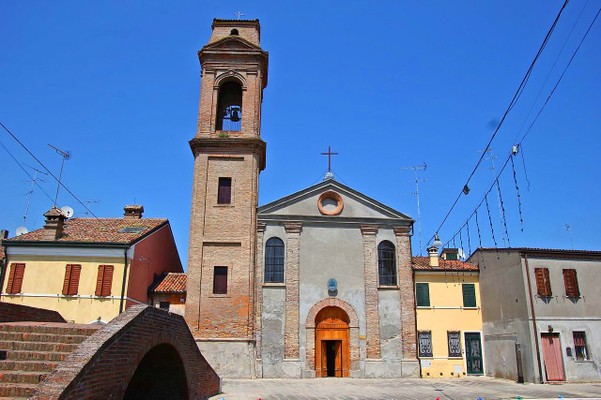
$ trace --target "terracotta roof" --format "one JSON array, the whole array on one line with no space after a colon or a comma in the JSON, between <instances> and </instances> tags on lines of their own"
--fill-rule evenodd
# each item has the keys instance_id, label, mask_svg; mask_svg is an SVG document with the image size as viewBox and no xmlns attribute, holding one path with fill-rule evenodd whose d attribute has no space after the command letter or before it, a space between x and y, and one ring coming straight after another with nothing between
<instances>
[{"instance_id":1,"label":"terracotta roof","mask_svg":"<svg viewBox=\"0 0 601 400\"><path fill-rule=\"evenodd\" d=\"M12 243L24 242L79 243L91 243L100 244L105 243L128 244L132 244L152 231L167 223L168 219L154 219L150 218L136 219L112 218L73 218L65 221L63 234L59 239L50 241L43 239L44 228L38 229L22 235L5 240L4 245L6 246Z\"/></svg>"},{"instance_id":2,"label":"terracotta roof","mask_svg":"<svg viewBox=\"0 0 601 400\"><path fill-rule=\"evenodd\" d=\"M462 261L456 260L447 260L439 257L439 267L431 267L429 264L429 256L417 256L412 258L413 266L413 270L420 270L443 271L447 270L468 271L479 271L479 267L476 265Z\"/></svg>"},{"instance_id":3,"label":"terracotta roof","mask_svg":"<svg viewBox=\"0 0 601 400\"><path fill-rule=\"evenodd\" d=\"M186 293L187 273L178 273L170 272L160 276L149 288L149 293Z\"/></svg>"}]
</instances>

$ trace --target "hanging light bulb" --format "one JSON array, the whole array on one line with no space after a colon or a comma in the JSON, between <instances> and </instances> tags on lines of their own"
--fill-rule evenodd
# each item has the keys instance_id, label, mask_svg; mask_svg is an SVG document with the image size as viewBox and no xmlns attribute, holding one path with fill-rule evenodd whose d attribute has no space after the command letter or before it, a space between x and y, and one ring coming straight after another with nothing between
<instances>
[{"instance_id":1,"label":"hanging light bulb","mask_svg":"<svg viewBox=\"0 0 601 400\"><path fill-rule=\"evenodd\" d=\"M443 244L439 237L438 233L435 233L433 244L434 247L440 248Z\"/></svg>"}]
</instances>

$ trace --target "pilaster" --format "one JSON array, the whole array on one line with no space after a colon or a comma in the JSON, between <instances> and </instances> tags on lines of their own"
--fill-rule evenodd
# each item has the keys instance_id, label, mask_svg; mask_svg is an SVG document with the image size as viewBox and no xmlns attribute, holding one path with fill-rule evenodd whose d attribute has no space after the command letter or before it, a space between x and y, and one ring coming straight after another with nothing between
<instances>
[{"instance_id":1,"label":"pilaster","mask_svg":"<svg viewBox=\"0 0 601 400\"><path fill-rule=\"evenodd\" d=\"M402 330L402 349L403 359L416 359L416 329L415 306L413 284L411 245L410 237L412 229L408 226L394 228L394 232L396 237L397 256L398 264L397 262L400 292Z\"/></svg>"},{"instance_id":2,"label":"pilaster","mask_svg":"<svg viewBox=\"0 0 601 400\"><path fill-rule=\"evenodd\" d=\"M285 281L286 286L285 329L284 358L289 359L299 359L299 354L300 294L299 280L300 278L300 236L302 229L302 224L297 222L284 223L286 235Z\"/></svg>"},{"instance_id":3,"label":"pilaster","mask_svg":"<svg viewBox=\"0 0 601 400\"><path fill-rule=\"evenodd\" d=\"M364 269L365 295L366 331L366 355L368 359L378 359L381 357L378 301L378 278L377 249L376 236L378 231L378 227L374 225L362 225L361 230L363 241Z\"/></svg>"}]
</instances>

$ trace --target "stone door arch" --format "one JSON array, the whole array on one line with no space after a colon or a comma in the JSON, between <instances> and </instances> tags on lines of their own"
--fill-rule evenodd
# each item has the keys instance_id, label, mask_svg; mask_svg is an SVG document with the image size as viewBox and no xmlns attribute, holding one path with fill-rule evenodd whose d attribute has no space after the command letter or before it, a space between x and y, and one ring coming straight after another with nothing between
<instances>
[{"instance_id":1,"label":"stone door arch","mask_svg":"<svg viewBox=\"0 0 601 400\"><path fill-rule=\"evenodd\" d=\"M339 366L340 371L331 376L351 376L353 371L359 370L359 325L357 315L351 305L341 300L333 298L328 298L316 303L309 311L306 322L306 361L307 369L316 376L327 376L327 366L323 365L324 350L338 351L342 361ZM331 346L337 347L326 349L322 346ZM339 343L325 343L328 341L335 341Z\"/></svg>"}]
</instances>

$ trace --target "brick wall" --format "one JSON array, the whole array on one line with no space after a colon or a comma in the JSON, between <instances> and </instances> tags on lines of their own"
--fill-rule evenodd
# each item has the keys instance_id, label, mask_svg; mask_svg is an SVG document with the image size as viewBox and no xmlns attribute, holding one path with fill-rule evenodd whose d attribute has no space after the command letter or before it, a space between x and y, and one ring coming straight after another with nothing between
<instances>
[{"instance_id":1,"label":"brick wall","mask_svg":"<svg viewBox=\"0 0 601 400\"><path fill-rule=\"evenodd\" d=\"M284 226L286 233L286 259L285 274L286 292L285 315L285 331L284 358L295 359L299 358L299 332L300 288L299 280L300 276L300 238L302 227L301 223L286 223Z\"/></svg>"},{"instance_id":2,"label":"brick wall","mask_svg":"<svg viewBox=\"0 0 601 400\"><path fill-rule=\"evenodd\" d=\"M399 227L394 230L397 241L397 253L399 282L401 302L402 340L402 349L403 359L416 359L416 328L415 307L413 281L412 266L410 232L410 227Z\"/></svg>"},{"instance_id":3,"label":"brick wall","mask_svg":"<svg viewBox=\"0 0 601 400\"><path fill-rule=\"evenodd\" d=\"M120 315L85 341L44 381L39 385L32 399L98 399L123 398L129 384L145 356L161 349L161 354L175 360L181 359L179 378L187 386L184 390L190 399L201 399L217 394L220 390L220 379L201 354L182 317L149 306L135 305ZM145 384L152 386L155 382L159 391L161 379L147 379Z\"/></svg>"},{"instance_id":4,"label":"brick wall","mask_svg":"<svg viewBox=\"0 0 601 400\"><path fill-rule=\"evenodd\" d=\"M381 354L380 343L380 332L378 302L378 273L376 235L379 227L370 225L365 225L360 227L363 237L364 267L365 293L366 331L366 354L368 359L379 359Z\"/></svg>"},{"instance_id":5,"label":"brick wall","mask_svg":"<svg viewBox=\"0 0 601 400\"><path fill-rule=\"evenodd\" d=\"M0 322L16 322L25 321L48 322L66 322L64 318L59 313L55 311L44 309L21 305L0 302Z\"/></svg>"}]
</instances>

